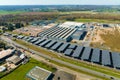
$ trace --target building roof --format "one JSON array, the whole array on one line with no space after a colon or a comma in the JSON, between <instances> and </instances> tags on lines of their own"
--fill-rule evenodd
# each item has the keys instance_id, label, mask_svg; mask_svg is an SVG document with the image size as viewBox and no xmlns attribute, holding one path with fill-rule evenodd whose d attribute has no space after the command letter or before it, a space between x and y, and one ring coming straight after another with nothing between
<instances>
[{"instance_id":1,"label":"building roof","mask_svg":"<svg viewBox=\"0 0 120 80\"><path fill-rule=\"evenodd\" d=\"M47 80L48 78L51 74L51 72L42 68L41 68L37 66L36 66L28 72L27 75L29 77L36 80Z\"/></svg>"},{"instance_id":2,"label":"building roof","mask_svg":"<svg viewBox=\"0 0 120 80\"><path fill-rule=\"evenodd\" d=\"M15 55L12 56L5 60L8 61L9 61L15 64L16 64L22 60L21 58Z\"/></svg>"},{"instance_id":3,"label":"building roof","mask_svg":"<svg viewBox=\"0 0 120 80\"><path fill-rule=\"evenodd\" d=\"M9 49L8 50L4 50L0 52L0 59L1 59L12 54L13 50Z\"/></svg>"},{"instance_id":4,"label":"building roof","mask_svg":"<svg viewBox=\"0 0 120 80\"><path fill-rule=\"evenodd\" d=\"M2 71L6 70L6 67L2 66L0 66L0 72L4 72Z\"/></svg>"}]
</instances>

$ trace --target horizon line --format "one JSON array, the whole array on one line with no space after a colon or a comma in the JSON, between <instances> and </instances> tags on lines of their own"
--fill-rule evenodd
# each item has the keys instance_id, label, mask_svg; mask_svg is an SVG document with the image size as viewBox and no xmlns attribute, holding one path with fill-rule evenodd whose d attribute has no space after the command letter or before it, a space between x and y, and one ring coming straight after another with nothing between
<instances>
[{"instance_id":1,"label":"horizon line","mask_svg":"<svg viewBox=\"0 0 120 80\"><path fill-rule=\"evenodd\" d=\"M73 6L71 5L76 5L80 6L81 5L81 6L85 5L94 6L120 6L119 4L114 5L116 4L24 4L25 5L21 4L17 5L18 4L12 4L8 5L2 4L4 5L0 5L1 6L55 6L59 5L57 6L62 5L67 5L65 6L69 5Z\"/></svg>"}]
</instances>

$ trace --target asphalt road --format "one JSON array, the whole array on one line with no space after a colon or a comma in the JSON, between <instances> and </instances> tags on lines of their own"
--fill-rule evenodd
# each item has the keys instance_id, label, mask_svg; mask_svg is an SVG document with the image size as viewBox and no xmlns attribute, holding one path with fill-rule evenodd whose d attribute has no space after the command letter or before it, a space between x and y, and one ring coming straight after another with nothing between
<instances>
[{"instance_id":1,"label":"asphalt road","mask_svg":"<svg viewBox=\"0 0 120 80\"><path fill-rule=\"evenodd\" d=\"M2 36L1 35L1 39L3 39L5 41L18 47L20 47L24 49L34 53L38 55L39 56L46 58L50 60L52 60L61 64L69 66L73 68L81 70L89 73L103 77L108 78L112 80L111 77L115 78L113 79L116 80L120 80L120 78L119 78L105 74L100 72L94 71L90 69L89 69L79 66L66 62L63 61L56 58L51 57L47 55L46 55L43 53L38 52L31 49L29 49L25 47L24 46L17 43L6 37Z\"/></svg>"}]
</instances>

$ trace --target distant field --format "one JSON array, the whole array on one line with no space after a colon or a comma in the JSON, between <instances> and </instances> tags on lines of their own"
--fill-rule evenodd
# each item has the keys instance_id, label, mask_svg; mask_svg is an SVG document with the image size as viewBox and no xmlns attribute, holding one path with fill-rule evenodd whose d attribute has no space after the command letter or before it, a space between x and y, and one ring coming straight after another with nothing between
<instances>
[{"instance_id":1,"label":"distant field","mask_svg":"<svg viewBox=\"0 0 120 80\"><path fill-rule=\"evenodd\" d=\"M37 61L33 59L32 59L27 63L28 64L22 65L18 68L6 76L1 79L0 80L26 80L25 77L26 75L29 71L30 70L34 67L37 66L39 66L50 71L54 71L57 69L50 67L52 66L49 66L44 63Z\"/></svg>"},{"instance_id":2,"label":"distant field","mask_svg":"<svg viewBox=\"0 0 120 80\"><path fill-rule=\"evenodd\" d=\"M120 21L115 20L117 21L113 20L107 20L95 19L77 19L74 21L81 22L93 22L106 23L120 23Z\"/></svg>"},{"instance_id":3,"label":"distant field","mask_svg":"<svg viewBox=\"0 0 120 80\"><path fill-rule=\"evenodd\" d=\"M13 14L25 13L25 11L8 11L0 10L0 15Z\"/></svg>"}]
</instances>

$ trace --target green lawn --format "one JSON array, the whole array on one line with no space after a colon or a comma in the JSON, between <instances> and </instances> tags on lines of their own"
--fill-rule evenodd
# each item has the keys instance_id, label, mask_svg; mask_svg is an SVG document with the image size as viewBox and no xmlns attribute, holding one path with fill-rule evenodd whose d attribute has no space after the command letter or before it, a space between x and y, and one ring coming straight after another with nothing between
<instances>
[{"instance_id":1,"label":"green lawn","mask_svg":"<svg viewBox=\"0 0 120 80\"><path fill-rule=\"evenodd\" d=\"M37 66L39 66L43 68L53 72L57 70L56 69L48 65L46 65L46 64L35 60L31 58L31 59L27 64L23 65L22 65L18 68L6 76L1 79L0 80L26 80L25 77L26 75L29 71L30 70L34 67Z\"/></svg>"},{"instance_id":2,"label":"green lawn","mask_svg":"<svg viewBox=\"0 0 120 80\"><path fill-rule=\"evenodd\" d=\"M16 14L23 13L26 11L8 11L0 10L0 15L12 14Z\"/></svg>"},{"instance_id":3,"label":"green lawn","mask_svg":"<svg viewBox=\"0 0 120 80\"><path fill-rule=\"evenodd\" d=\"M79 22L93 22L106 23L120 23L119 21L115 20L108 20L96 19L77 19L74 21Z\"/></svg>"}]
</instances>

